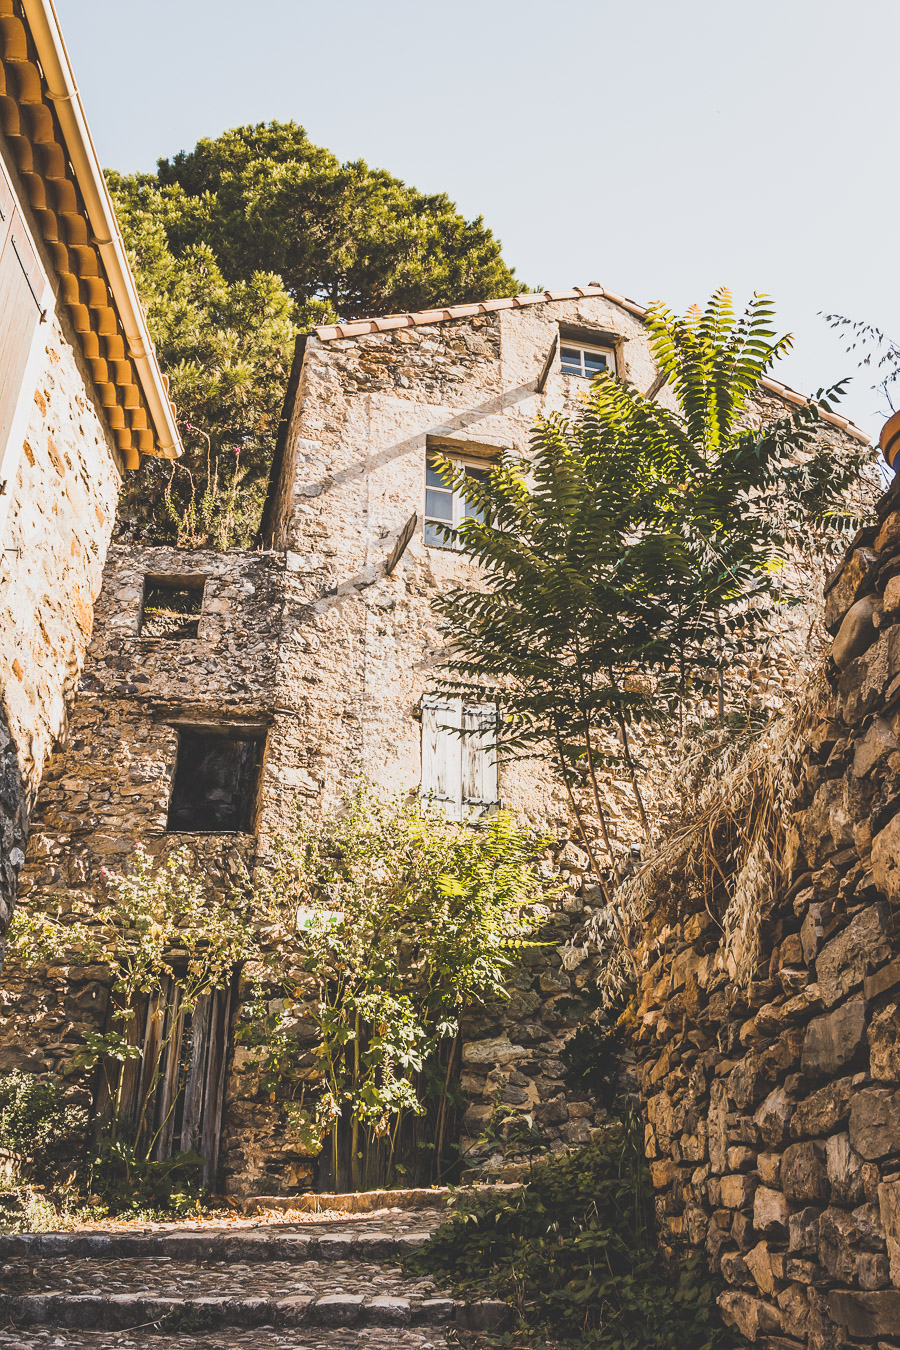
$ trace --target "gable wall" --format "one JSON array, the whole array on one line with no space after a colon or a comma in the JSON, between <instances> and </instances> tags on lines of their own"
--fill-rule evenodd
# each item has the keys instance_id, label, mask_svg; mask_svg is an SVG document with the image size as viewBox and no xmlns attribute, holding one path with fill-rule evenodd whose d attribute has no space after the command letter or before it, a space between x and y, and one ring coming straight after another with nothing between
<instances>
[{"instance_id":1,"label":"gable wall","mask_svg":"<svg viewBox=\"0 0 900 1350\"><path fill-rule=\"evenodd\" d=\"M278 532L272 543L286 550L290 575L279 678L284 697L297 714L294 743L283 746L285 768L304 771L314 783L310 804L335 805L359 773L390 791L416 788L420 780L420 699L435 682L441 640L429 600L436 592L477 579L471 563L454 551L425 546L421 533L427 436L526 452L535 417L554 411L576 412L587 382L553 371L542 394L534 390L559 321L621 333L622 374L645 390L656 376L642 323L602 298L590 297L338 340L307 339L297 402L292 411L281 495L273 514ZM568 817L563 795L539 764L500 765L500 797L536 823L561 827ZM384 577L384 565L400 531L414 511L420 513L416 533L392 576ZM273 804L269 822L276 829L279 809ZM612 812L618 814L615 788L610 789Z\"/></svg>"}]
</instances>

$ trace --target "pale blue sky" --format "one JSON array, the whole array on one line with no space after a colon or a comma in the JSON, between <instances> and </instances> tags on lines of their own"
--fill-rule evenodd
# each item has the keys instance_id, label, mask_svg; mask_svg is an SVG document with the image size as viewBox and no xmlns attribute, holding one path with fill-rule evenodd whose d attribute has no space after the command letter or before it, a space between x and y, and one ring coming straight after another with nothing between
<instances>
[{"instance_id":1,"label":"pale blue sky","mask_svg":"<svg viewBox=\"0 0 900 1350\"><path fill-rule=\"evenodd\" d=\"M774 373L807 393L855 369L816 311L837 310L900 334L896 255L899 214L896 74L900 21L898 0L575 0L456 0L438 5L427 0L254 0L56 0L101 161L120 170L152 169L155 160L240 123L293 118L342 159L363 158L428 191L446 191L466 215L482 214L503 242L505 257L525 282L555 287L598 281L639 301L661 298L680 309L725 282L742 299L754 289L771 292L797 349ZM883 419L862 371L842 409L874 435Z\"/></svg>"}]
</instances>

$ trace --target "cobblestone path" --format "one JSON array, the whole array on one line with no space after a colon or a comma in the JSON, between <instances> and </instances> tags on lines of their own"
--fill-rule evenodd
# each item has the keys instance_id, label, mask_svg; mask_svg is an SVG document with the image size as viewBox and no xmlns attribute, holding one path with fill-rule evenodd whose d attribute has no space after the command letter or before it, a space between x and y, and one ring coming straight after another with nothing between
<instances>
[{"instance_id":1,"label":"cobblestone path","mask_svg":"<svg viewBox=\"0 0 900 1350\"><path fill-rule=\"evenodd\" d=\"M375 1213L337 1219L230 1225L170 1225L119 1231L0 1235L0 1350L127 1350L342 1350L447 1350L447 1328L491 1329L503 1322L503 1306L492 1302L461 1303L426 1279L405 1277L399 1266L399 1257L424 1241L443 1216L437 1211Z\"/></svg>"}]
</instances>

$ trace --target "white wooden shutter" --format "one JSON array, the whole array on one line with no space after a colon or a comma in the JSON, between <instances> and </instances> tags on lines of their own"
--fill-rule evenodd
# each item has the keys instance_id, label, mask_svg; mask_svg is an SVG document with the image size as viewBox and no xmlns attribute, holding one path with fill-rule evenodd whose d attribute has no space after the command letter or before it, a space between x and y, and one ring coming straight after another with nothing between
<instances>
[{"instance_id":1,"label":"white wooden shutter","mask_svg":"<svg viewBox=\"0 0 900 1350\"><path fill-rule=\"evenodd\" d=\"M461 746L459 733L460 721L460 700L441 699L428 695L423 699L422 712L421 791L423 796L441 804L450 817L459 820L461 812Z\"/></svg>"},{"instance_id":2,"label":"white wooden shutter","mask_svg":"<svg viewBox=\"0 0 900 1350\"><path fill-rule=\"evenodd\" d=\"M29 372L34 373L37 349L35 336L50 298L49 287L17 206L9 179L0 164L0 491L0 536L8 508L30 407L23 397L24 386L29 382Z\"/></svg>"},{"instance_id":3,"label":"white wooden shutter","mask_svg":"<svg viewBox=\"0 0 900 1350\"><path fill-rule=\"evenodd\" d=\"M496 750L497 710L494 704L465 704L461 708L461 758L462 806L464 814L496 804L498 796Z\"/></svg>"},{"instance_id":4,"label":"white wooden shutter","mask_svg":"<svg viewBox=\"0 0 900 1350\"><path fill-rule=\"evenodd\" d=\"M0 253L0 457L6 447L31 350L33 338L42 316L39 300L44 284L37 258L17 215L11 213ZM1 233L5 222L0 222ZM0 178L0 191L4 184Z\"/></svg>"}]
</instances>

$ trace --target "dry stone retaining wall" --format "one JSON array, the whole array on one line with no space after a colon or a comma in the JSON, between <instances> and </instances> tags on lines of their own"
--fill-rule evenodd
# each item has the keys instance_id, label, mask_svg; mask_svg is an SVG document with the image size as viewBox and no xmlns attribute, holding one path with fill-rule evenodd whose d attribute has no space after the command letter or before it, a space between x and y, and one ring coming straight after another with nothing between
<instances>
[{"instance_id":1,"label":"dry stone retaining wall","mask_svg":"<svg viewBox=\"0 0 900 1350\"><path fill-rule=\"evenodd\" d=\"M666 900L649 918L641 946L637 1045L646 1115L646 1143L664 1241L674 1250L700 1249L729 1286L720 1301L724 1312L753 1342L777 1350L900 1345L900 653L900 496L894 489L880 505L880 525L862 534L827 590L826 621L835 637L828 689L802 751L795 813L786 830L784 869L761 923L762 956L755 980L745 987L736 981L713 906L687 906L674 876Z\"/></svg>"}]
</instances>

